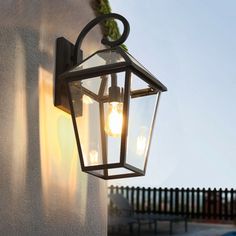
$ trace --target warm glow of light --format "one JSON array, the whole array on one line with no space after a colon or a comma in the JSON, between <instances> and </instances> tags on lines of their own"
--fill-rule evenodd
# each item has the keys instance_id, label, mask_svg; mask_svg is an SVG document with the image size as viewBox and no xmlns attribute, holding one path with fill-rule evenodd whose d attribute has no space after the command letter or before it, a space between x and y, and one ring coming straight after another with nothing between
<instances>
[{"instance_id":1,"label":"warm glow of light","mask_svg":"<svg viewBox=\"0 0 236 236\"><path fill-rule=\"evenodd\" d=\"M141 156L144 155L146 147L147 138L144 136L141 135L137 137L136 151L137 155Z\"/></svg>"},{"instance_id":2,"label":"warm glow of light","mask_svg":"<svg viewBox=\"0 0 236 236\"><path fill-rule=\"evenodd\" d=\"M105 128L105 133L106 131L107 135L114 137L120 137L121 135L122 130L123 114L123 103L115 102L111 102L110 104L109 102L108 113Z\"/></svg>"},{"instance_id":3,"label":"warm glow of light","mask_svg":"<svg viewBox=\"0 0 236 236\"><path fill-rule=\"evenodd\" d=\"M136 147L136 154L140 156L143 156L145 152L146 148L147 141L147 137L146 132L147 134L146 129L146 127L142 127L139 135L137 138Z\"/></svg>"},{"instance_id":4,"label":"warm glow of light","mask_svg":"<svg viewBox=\"0 0 236 236\"><path fill-rule=\"evenodd\" d=\"M93 151L92 149L89 153L89 156L90 164L94 165L98 164L98 151L93 149Z\"/></svg>"},{"instance_id":5,"label":"warm glow of light","mask_svg":"<svg viewBox=\"0 0 236 236\"><path fill-rule=\"evenodd\" d=\"M83 95L83 99L82 97L83 101L83 103L89 105L94 103L94 102L89 96L85 95Z\"/></svg>"},{"instance_id":6,"label":"warm glow of light","mask_svg":"<svg viewBox=\"0 0 236 236\"><path fill-rule=\"evenodd\" d=\"M87 176L78 171L80 168L78 160L78 154L70 115L53 106L53 77L51 73L41 68L39 70L39 92L40 124L40 144L41 166L42 189L43 193L43 203L45 211L48 212L52 211L54 208L55 201L64 203L60 205L61 208L70 207L73 211L77 206L86 216L87 192L85 191L78 191L79 188L87 189Z\"/></svg>"}]
</instances>

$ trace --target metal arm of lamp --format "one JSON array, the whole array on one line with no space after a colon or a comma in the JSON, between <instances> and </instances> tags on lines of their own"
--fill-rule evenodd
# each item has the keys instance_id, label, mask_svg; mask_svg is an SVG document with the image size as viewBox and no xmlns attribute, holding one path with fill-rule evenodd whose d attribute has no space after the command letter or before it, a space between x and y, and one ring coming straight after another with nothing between
<instances>
[{"instance_id":1,"label":"metal arm of lamp","mask_svg":"<svg viewBox=\"0 0 236 236\"><path fill-rule=\"evenodd\" d=\"M107 19L112 18L120 20L124 24L124 29L122 34L119 39L114 41L110 41L107 37L102 38L101 43L107 46L114 47L122 44L126 40L128 36L130 31L130 27L128 21L122 16L118 14L114 13L106 14L97 17L88 23L83 29L79 35L76 41L75 45L73 44L63 37L57 38L56 43L56 63L55 74L54 101L54 105L66 112L70 114L70 109L68 100L67 91L63 83L59 78L59 76L70 69L74 66L82 62L83 58L83 51L81 50L81 46L84 39L87 34L93 27Z\"/></svg>"},{"instance_id":2,"label":"metal arm of lamp","mask_svg":"<svg viewBox=\"0 0 236 236\"><path fill-rule=\"evenodd\" d=\"M124 26L124 30L120 38L114 41L110 41L107 37L102 38L101 43L108 46L113 47L120 45L123 43L124 43L128 36L130 31L130 27L128 21L122 16L118 14L114 13L109 13L111 14L100 15L102 16L97 17L88 23L83 29L79 35L76 41L74 51L73 59L74 65L75 65L81 62L83 58L82 54L83 54L82 50L81 49L82 42L87 34L93 27L107 19L112 18L120 20L123 24Z\"/></svg>"}]
</instances>

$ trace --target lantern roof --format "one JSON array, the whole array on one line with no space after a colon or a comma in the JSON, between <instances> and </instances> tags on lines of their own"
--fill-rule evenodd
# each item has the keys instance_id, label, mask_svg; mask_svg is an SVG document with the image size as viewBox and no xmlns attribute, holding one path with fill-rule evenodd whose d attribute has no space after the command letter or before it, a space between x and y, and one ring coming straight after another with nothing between
<instances>
[{"instance_id":1,"label":"lantern roof","mask_svg":"<svg viewBox=\"0 0 236 236\"><path fill-rule=\"evenodd\" d=\"M121 72L129 69L140 76L155 88L163 92L168 90L165 85L164 85L128 52L124 50L120 47L116 47L102 50L96 52L68 71L67 71L61 75L61 78L67 80L71 81L89 78L105 74Z\"/></svg>"}]
</instances>

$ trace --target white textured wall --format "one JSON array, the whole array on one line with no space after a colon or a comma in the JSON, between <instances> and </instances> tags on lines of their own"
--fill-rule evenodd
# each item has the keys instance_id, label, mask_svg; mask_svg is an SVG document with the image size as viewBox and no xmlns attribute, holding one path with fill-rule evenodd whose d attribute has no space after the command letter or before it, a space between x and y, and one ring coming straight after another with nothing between
<instances>
[{"instance_id":1,"label":"white textured wall","mask_svg":"<svg viewBox=\"0 0 236 236\"><path fill-rule=\"evenodd\" d=\"M107 209L107 199L106 182L81 172L77 156L76 147L70 117L54 107L52 102L55 38L63 36L74 42L82 27L95 16L87 0L8 0L0 2L0 235L71 235L102 236L106 235L107 229L106 221ZM99 47L100 32L98 27L88 35L88 38L82 49L88 54Z\"/></svg>"}]
</instances>

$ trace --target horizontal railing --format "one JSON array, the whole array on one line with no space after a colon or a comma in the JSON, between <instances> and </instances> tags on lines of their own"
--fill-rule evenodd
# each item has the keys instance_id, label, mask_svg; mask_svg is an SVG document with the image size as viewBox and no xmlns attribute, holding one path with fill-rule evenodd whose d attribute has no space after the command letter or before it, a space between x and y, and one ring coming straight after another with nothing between
<instances>
[{"instance_id":1,"label":"horizontal railing","mask_svg":"<svg viewBox=\"0 0 236 236\"><path fill-rule=\"evenodd\" d=\"M169 214L186 216L190 219L209 219L230 220L234 220L236 217L236 190L232 189L221 189L217 190L215 189L185 188L187 189L181 188L149 188L131 187L127 187L109 186L109 193L119 193L128 199L134 210L134 211L138 213Z\"/></svg>"}]
</instances>

